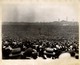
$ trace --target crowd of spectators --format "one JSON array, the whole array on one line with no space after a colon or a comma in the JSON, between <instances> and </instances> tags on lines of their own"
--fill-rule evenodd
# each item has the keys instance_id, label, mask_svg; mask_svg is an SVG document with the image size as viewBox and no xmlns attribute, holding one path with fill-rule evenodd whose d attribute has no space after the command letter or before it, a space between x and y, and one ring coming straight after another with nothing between
<instances>
[{"instance_id":1,"label":"crowd of spectators","mask_svg":"<svg viewBox=\"0 0 80 65\"><path fill-rule=\"evenodd\" d=\"M75 40L71 40L64 38L59 38L61 37L54 39L50 40L44 39L45 40L40 39L36 39L30 40L32 39L26 39L18 40L8 39L2 40L2 58L5 59L32 59L30 58L37 59L38 57L42 57L44 59L50 58L54 59L59 58L60 54L68 52L69 54L70 52L71 57L73 57L77 59L79 58L79 44L78 40L74 39Z\"/></svg>"}]
</instances>

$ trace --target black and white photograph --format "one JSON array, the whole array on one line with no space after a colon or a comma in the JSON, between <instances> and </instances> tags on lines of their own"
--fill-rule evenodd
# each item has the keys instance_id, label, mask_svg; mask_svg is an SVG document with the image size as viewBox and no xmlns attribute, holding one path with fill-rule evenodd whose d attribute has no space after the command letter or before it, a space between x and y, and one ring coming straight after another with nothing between
<instances>
[{"instance_id":1,"label":"black and white photograph","mask_svg":"<svg viewBox=\"0 0 80 65\"><path fill-rule=\"evenodd\" d=\"M65 4L38 4L33 3L29 4L7 4L2 7L2 39L2 59L5 60L13 59L26 60L34 60L45 59L43 60L49 59L54 60L62 58L65 58L63 59L70 57L70 58L79 59L79 24L77 14L74 8Z\"/></svg>"}]
</instances>

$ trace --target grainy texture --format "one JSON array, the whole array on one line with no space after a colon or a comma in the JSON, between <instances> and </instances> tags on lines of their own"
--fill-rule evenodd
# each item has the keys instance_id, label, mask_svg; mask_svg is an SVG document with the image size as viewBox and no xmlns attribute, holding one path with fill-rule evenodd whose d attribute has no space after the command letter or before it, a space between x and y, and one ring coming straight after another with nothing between
<instances>
[{"instance_id":1,"label":"grainy texture","mask_svg":"<svg viewBox=\"0 0 80 65\"><path fill-rule=\"evenodd\" d=\"M77 60L73 58L68 58L66 59L66 58L65 59L56 59L56 60L51 60L51 59L48 59L48 60L43 60L43 59L40 59L40 58L36 60L34 60L32 59L32 60L2 60L1 56L2 57L2 55L1 54L3 54L0 52L0 65L11 65L11 64L14 65L15 64L15 65L18 65L19 64L19 65L22 65L23 64L25 65L27 64L27 65L44 65L45 64L45 65L80 65L80 63L79 60ZM55 1L55 0L47 0L47 1L44 0L43 2L42 0L33 0L34 1L30 0L30 1L27 1L25 2L25 0L17 0L17 1L13 0L11 1L9 0L7 1L7 0L5 1L5 0L3 0L3 5L5 5L5 4L22 4L23 5L23 4L31 4L31 1L32 3L36 3L36 4L39 3L39 4L43 4L44 5L44 4L51 4L52 3L52 4L66 4L73 7L76 10L76 14L78 16L78 21L80 21L79 16L80 15L80 12L79 12L80 10L79 9L80 7L79 7L79 0L72 1L73 0L69 1L69 0L61 0L59 1L59 0L57 0ZM2 49L0 48L0 51L2 51ZM2 44L0 44L2 48ZM4 31L3 28L2 31ZM12 31L10 31L10 34ZM15 35L16 32L13 35ZM19 33L22 33L22 32L19 32ZM72 32L72 33L75 33L75 32ZM6 33L4 33L5 35ZM36 32L34 31L34 32ZM14 26L13 27L14 27ZM1 28L1 27L0 28ZM60 28L60 27L59 28ZM16 30L16 29L15 29ZM46 30L46 29L45 29ZM64 30L64 29L63 29ZM73 30L74 31L74 30ZM24 31L23 31L24 32ZM0 33L1 34L1 33ZM24 34L25 34L25 33ZM38 34L38 33L37 33ZM8 35L8 34L7 34ZM34 35L34 34L33 34ZM46 34L45 35L46 35ZM63 34L62 34L63 35ZM65 34L64 34L65 35ZM3 36L4 37L4 36ZM13 37L14 37L14 36ZM22 36L23 37L23 36Z\"/></svg>"}]
</instances>

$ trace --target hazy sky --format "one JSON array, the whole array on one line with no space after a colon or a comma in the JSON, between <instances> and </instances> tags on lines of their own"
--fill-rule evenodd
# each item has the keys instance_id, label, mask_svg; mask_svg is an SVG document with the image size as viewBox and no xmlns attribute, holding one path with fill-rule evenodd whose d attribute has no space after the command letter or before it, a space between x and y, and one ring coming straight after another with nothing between
<instances>
[{"instance_id":1,"label":"hazy sky","mask_svg":"<svg viewBox=\"0 0 80 65\"><path fill-rule=\"evenodd\" d=\"M63 4L55 5L54 4L52 5L48 4L50 5L47 4L43 5L39 4L41 5L36 4L22 5L12 5L8 4L10 5L4 5L3 8L3 15L2 13L3 19L2 17L3 21L8 22L51 22L57 20L58 20L58 18L61 20L66 20L66 18L70 21L72 21L74 18L74 21L77 21L77 15L75 9L70 6L64 5Z\"/></svg>"}]
</instances>

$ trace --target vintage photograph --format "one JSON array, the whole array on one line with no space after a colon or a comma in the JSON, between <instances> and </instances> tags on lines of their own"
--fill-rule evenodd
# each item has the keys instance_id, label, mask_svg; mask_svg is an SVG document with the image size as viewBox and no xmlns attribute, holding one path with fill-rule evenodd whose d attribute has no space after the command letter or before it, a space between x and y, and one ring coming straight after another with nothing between
<instances>
[{"instance_id":1,"label":"vintage photograph","mask_svg":"<svg viewBox=\"0 0 80 65\"><path fill-rule=\"evenodd\" d=\"M32 60L43 59L51 59L53 60L65 57L70 57L75 59L79 59L79 23L77 17L76 12L74 8L69 6L65 4L64 3L64 7L63 4L35 4L31 3L33 4L7 4L3 6L2 11L3 11L2 18L2 58L3 60L14 59L24 59L29 60L34 59Z\"/></svg>"}]
</instances>

